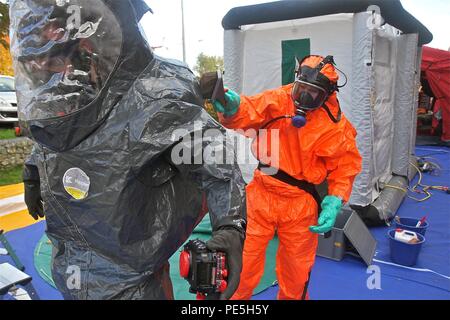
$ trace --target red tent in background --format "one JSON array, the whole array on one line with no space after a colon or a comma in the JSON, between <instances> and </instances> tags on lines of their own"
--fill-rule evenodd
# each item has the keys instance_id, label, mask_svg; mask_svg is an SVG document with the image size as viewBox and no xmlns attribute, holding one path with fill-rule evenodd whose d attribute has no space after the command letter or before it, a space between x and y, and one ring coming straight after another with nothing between
<instances>
[{"instance_id":1,"label":"red tent in background","mask_svg":"<svg viewBox=\"0 0 450 320\"><path fill-rule=\"evenodd\" d=\"M428 82L435 98L436 102L433 110L436 115L440 110L442 115L443 125L443 130L442 141L450 141L450 52L423 46L422 68L421 66L422 75ZM434 125L437 125L437 119L433 119Z\"/></svg>"}]
</instances>

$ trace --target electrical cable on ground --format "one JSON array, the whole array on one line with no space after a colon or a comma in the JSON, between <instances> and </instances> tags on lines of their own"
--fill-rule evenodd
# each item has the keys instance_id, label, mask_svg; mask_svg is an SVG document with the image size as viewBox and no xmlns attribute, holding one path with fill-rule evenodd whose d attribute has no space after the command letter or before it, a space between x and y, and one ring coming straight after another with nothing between
<instances>
[{"instance_id":1,"label":"electrical cable on ground","mask_svg":"<svg viewBox=\"0 0 450 320\"><path fill-rule=\"evenodd\" d=\"M418 202L422 202L430 199L432 195L431 190L437 190L445 192L450 194L449 187L445 186L426 185L422 183L423 177L423 171L435 175L439 175L441 171L441 166L437 162L437 160L431 157L418 157L419 167L410 161L410 165L416 169L419 176L418 181L411 187L404 188L396 185L385 184L384 187L395 189L405 193L407 197L413 200ZM418 198L408 194L408 190L411 193L425 194L424 198ZM435 160L433 161L428 161L427 159Z\"/></svg>"}]
</instances>

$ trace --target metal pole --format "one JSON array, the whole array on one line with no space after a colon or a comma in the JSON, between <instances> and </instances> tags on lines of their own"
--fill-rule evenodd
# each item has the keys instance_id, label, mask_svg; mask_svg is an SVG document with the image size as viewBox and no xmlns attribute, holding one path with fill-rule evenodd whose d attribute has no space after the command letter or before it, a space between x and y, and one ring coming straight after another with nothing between
<instances>
[{"instance_id":1,"label":"metal pole","mask_svg":"<svg viewBox=\"0 0 450 320\"><path fill-rule=\"evenodd\" d=\"M181 0L181 4L182 20L182 40L183 58L183 62L186 63L186 54L185 37L185 28L184 11L184 0Z\"/></svg>"}]
</instances>

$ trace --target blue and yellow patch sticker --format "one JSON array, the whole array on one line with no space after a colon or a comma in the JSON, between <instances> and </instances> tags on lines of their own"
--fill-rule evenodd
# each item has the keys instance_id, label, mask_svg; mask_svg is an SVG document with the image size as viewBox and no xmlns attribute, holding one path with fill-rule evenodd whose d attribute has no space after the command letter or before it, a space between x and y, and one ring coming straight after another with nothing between
<instances>
[{"instance_id":1,"label":"blue and yellow patch sticker","mask_svg":"<svg viewBox=\"0 0 450 320\"><path fill-rule=\"evenodd\" d=\"M67 170L63 177L63 184L64 188L68 194L77 200L81 200L85 199L88 195L90 184L90 179L84 171L79 168L72 168Z\"/></svg>"}]
</instances>

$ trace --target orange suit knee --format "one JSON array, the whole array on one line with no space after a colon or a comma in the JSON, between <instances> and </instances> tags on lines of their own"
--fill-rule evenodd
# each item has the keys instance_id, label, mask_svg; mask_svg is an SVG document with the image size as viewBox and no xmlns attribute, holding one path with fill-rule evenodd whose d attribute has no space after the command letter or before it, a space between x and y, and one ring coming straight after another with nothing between
<instances>
[{"instance_id":1,"label":"orange suit knee","mask_svg":"<svg viewBox=\"0 0 450 320\"><path fill-rule=\"evenodd\" d=\"M309 231L309 226L317 223L317 205L312 197L296 187L287 185L271 177L263 175L260 171L256 171L254 180L247 188L247 237L244 245L243 262L243 268L239 287L232 299L241 300L250 299L264 272L266 249L269 242L277 231L279 239L276 273L280 286L279 299L297 299L301 298L313 264L318 237Z\"/></svg>"}]
</instances>

